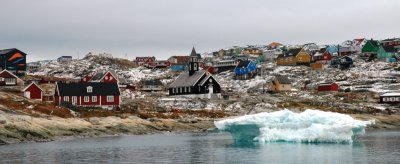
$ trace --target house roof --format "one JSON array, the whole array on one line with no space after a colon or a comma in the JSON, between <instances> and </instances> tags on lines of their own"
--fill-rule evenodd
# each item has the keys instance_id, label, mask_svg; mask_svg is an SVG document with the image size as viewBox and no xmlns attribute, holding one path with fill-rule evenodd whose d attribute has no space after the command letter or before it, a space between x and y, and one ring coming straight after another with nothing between
<instances>
[{"instance_id":1,"label":"house roof","mask_svg":"<svg viewBox=\"0 0 400 164\"><path fill-rule=\"evenodd\" d=\"M287 78L289 77L283 76L276 76L275 79L281 84L291 84L291 81Z\"/></svg>"},{"instance_id":2,"label":"house roof","mask_svg":"<svg viewBox=\"0 0 400 164\"><path fill-rule=\"evenodd\" d=\"M373 46L378 47L379 46L379 42L375 40L371 40L373 39L369 40L369 41Z\"/></svg>"},{"instance_id":3,"label":"house roof","mask_svg":"<svg viewBox=\"0 0 400 164\"><path fill-rule=\"evenodd\" d=\"M43 90L43 89L35 83L34 82L30 82L32 83L30 84L26 87L23 89L23 93L24 92L30 87L33 85L34 85L40 89L42 92Z\"/></svg>"},{"instance_id":4,"label":"house roof","mask_svg":"<svg viewBox=\"0 0 400 164\"><path fill-rule=\"evenodd\" d=\"M4 73L6 73L6 75L12 76L16 78L17 79L19 79L19 77L12 73L7 70L4 70L0 72L0 75Z\"/></svg>"},{"instance_id":5,"label":"house roof","mask_svg":"<svg viewBox=\"0 0 400 164\"><path fill-rule=\"evenodd\" d=\"M176 58L178 64L179 63L187 63L189 60L189 56L172 56L172 58Z\"/></svg>"},{"instance_id":6,"label":"house roof","mask_svg":"<svg viewBox=\"0 0 400 164\"><path fill-rule=\"evenodd\" d=\"M288 56L295 56L303 49L301 48L293 48L295 49L290 49L286 52L285 57Z\"/></svg>"},{"instance_id":7,"label":"house roof","mask_svg":"<svg viewBox=\"0 0 400 164\"><path fill-rule=\"evenodd\" d=\"M243 60L241 61L240 61L236 67L239 68L246 67L252 62L248 60Z\"/></svg>"},{"instance_id":8,"label":"house roof","mask_svg":"<svg viewBox=\"0 0 400 164\"><path fill-rule=\"evenodd\" d=\"M12 51L17 50L16 48L12 48L10 49L6 49L0 50L0 55L4 55L7 54Z\"/></svg>"},{"instance_id":9,"label":"house roof","mask_svg":"<svg viewBox=\"0 0 400 164\"><path fill-rule=\"evenodd\" d=\"M111 70L110 71L103 72L99 72L94 75L91 79L91 81L99 81L109 72L113 75L112 76L118 80L119 80L117 74L116 75L115 71Z\"/></svg>"},{"instance_id":10,"label":"house roof","mask_svg":"<svg viewBox=\"0 0 400 164\"><path fill-rule=\"evenodd\" d=\"M143 81L143 85L155 85L162 86L163 85L161 81L157 79L153 80L145 80Z\"/></svg>"},{"instance_id":11,"label":"house roof","mask_svg":"<svg viewBox=\"0 0 400 164\"><path fill-rule=\"evenodd\" d=\"M382 46L382 47L386 52L391 53L395 53L396 51L394 46L393 45L391 46Z\"/></svg>"},{"instance_id":12,"label":"house roof","mask_svg":"<svg viewBox=\"0 0 400 164\"><path fill-rule=\"evenodd\" d=\"M196 71L193 75L189 76L189 72L185 72L178 76L178 78L168 87L182 87L193 86L203 77L206 72L205 70L198 70L200 71Z\"/></svg>"},{"instance_id":13,"label":"house roof","mask_svg":"<svg viewBox=\"0 0 400 164\"><path fill-rule=\"evenodd\" d=\"M102 96L111 95L120 95L120 90L119 92L118 84L114 83L57 83L58 92L60 96L95 96L104 95ZM87 87L89 87L90 86L93 88L91 93L87 93Z\"/></svg>"}]
</instances>

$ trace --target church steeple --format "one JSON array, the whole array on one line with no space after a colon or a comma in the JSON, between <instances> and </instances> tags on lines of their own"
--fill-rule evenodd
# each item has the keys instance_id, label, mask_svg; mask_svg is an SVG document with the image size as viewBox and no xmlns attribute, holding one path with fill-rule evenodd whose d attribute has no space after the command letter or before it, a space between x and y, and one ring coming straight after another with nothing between
<instances>
[{"instance_id":1,"label":"church steeple","mask_svg":"<svg viewBox=\"0 0 400 164\"><path fill-rule=\"evenodd\" d=\"M191 52L191 53L189 57L189 76L193 75L195 72L199 70L199 64L198 59L199 61L198 54L196 52L195 47L194 49L194 45Z\"/></svg>"}]
</instances>

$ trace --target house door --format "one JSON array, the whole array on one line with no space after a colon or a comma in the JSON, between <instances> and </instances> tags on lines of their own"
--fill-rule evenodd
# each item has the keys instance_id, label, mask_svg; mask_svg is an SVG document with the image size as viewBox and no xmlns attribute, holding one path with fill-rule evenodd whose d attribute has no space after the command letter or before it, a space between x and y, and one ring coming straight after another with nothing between
<instances>
[{"instance_id":1,"label":"house door","mask_svg":"<svg viewBox=\"0 0 400 164\"><path fill-rule=\"evenodd\" d=\"M75 105L76 105L77 101L77 97L75 96L73 96L72 99L72 104Z\"/></svg>"},{"instance_id":2,"label":"house door","mask_svg":"<svg viewBox=\"0 0 400 164\"><path fill-rule=\"evenodd\" d=\"M208 90L209 90L209 94L213 94L213 86L211 85L209 85Z\"/></svg>"},{"instance_id":3,"label":"house door","mask_svg":"<svg viewBox=\"0 0 400 164\"><path fill-rule=\"evenodd\" d=\"M25 92L25 98L26 96L29 100L30 98L30 92L28 91Z\"/></svg>"}]
</instances>

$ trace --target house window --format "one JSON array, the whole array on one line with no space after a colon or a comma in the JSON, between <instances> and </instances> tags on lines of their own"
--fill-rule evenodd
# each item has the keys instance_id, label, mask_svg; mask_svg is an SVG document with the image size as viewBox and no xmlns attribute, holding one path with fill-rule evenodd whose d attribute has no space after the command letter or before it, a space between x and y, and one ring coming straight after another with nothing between
<instances>
[{"instance_id":1,"label":"house window","mask_svg":"<svg viewBox=\"0 0 400 164\"><path fill-rule=\"evenodd\" d=\"M84 102L89 102L89 96L84 96Z\"/></svg>"},{"instance_id":2,"label":"house window","mask_svg":"<svg viewBox=\"0 0 400 164\"><path fill-rule=\"evenodd\" d=\"M394 96L393 98L392 96L390 99L391 102L394 102L395 100Z\"/></svg>"},{"instance_id":3,"label":"house window","mask_svg":"<svg viewBox=\"0 0 400 164\"><path fill-rule=\"evenodd\" d=\"M64 96L64 102L69 102L69 97L68 96Z\"/></svg>"},{"instance_id":4,"label":"house window","mask_svg":"<svg viewBox=\"0 0 400 164\"><path fill-rule=\"evenodd\" d=\"M186 93L186 87L184 87L184 93Z\"/></svg>"},{"instance_id":5,"label":"house window","mask_svg":"<svg viewBox=\"0 0 400 164\"><path fill-rule=\"evenodd\" d=\"M92 93L93 89L93 87L89 86L87 88L87 93Z\"/></svg>"},{"instance_id":6,"label":"house window","mask_svg":"<svg viewBox=\"0 0 400 164\"><path fill-rule=\"evenodd\" d=\"M400 97L398 97L397 96L396 101L400 101Z\"/></svg>"},{"instance_id":7,"label":"house window","mask_svg":"<svg viewBox=\"0 0 400 164\"><path fill-rule=\"evenodd\" d=\"M72 98L72 102L74 105L77 101L77 98L78 97L74 96Z\"/></svg>"},{"instance_id":8,"label":"house window","mask_svg":"<svg viewBox=\"0 0 400 164\"><path fill-rule=\"evenodd\" d=\"M180 86L179 91L179 93L182 93L182 88Z\"/></svg>"},{"instance_id":9,"label":"house window","mask_svg":"<svg viewBox=\"0 0 400 164\"><path fill-rule=\"evenodd\" d=\"M175 88L172 88L172 92L174 95L175 91Z\"/></svg>"},{"instance_id":10,"label":"house window","mask_svg":"<svg viewBox=\"0 0 400 164\"><path fill-rule=\"evenodd\" d=\"M8 84L15 84L15 79L13 78L5 78L5 83Z\"/></svg>"},{"instance_id":11,"label":"house window","mask_svg":"<svg viewBox=\"0 0 400 164\"><path fill-rule=\"evenodd\" d=\"M105 76L105 80L108 80L108 76Z\"/></svg>"},{"instance_id":12,"label":"house window","mask_svg":"<svg viewBox=\"0 0 400 164\"><path fill-rule=\"evenodd\" d=\"M97 96L92 96L92 102L97 102Z\"/></svg>"},{"instance_id":13,"label":"house window","mask_svg":"<svg viewBox=\"0 0 400 164\"><path fill-rule=\"evenodd\" d=\"M107 96L107 102L114 102L114 96Z\"/></svg>"},{"instance_id":14,"label":"house window","mask_svg":"<svg viewBox=\"0 0 400 164\"><path fill-rule=\"evenodd\" d=\"M113 77L111 76L108 78L111 80L113 80Z\"/></svg>"},{"instance_id":15,"label":"house window","mask_svg":"<svg viewBox=\"0 0 400 164\"><path fill-rule=\"evenodd\" d=\"M4 81L4 78L2 77L0 77L0 81Z\"/></svg>"},{"instance_id":16,"label":"house window","mask_svg":"<svg viewBox=\"0 0 400 164\"><path fill-rule=\"evenodd\" d=\"M188 92L191 93L191 87L188 87Z\"/></svg>"}]
</instances>

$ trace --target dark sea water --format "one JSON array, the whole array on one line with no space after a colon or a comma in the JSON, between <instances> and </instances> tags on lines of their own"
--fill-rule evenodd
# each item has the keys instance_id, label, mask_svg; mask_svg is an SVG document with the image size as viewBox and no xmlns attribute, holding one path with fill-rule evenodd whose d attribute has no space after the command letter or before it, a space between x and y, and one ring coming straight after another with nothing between
<instances>
[{"instance_id":1,"label":"dark sea water","mask_svg":"<svg viewBox=\"0 0 400 164\"><path fill-rule=\"evenodd\" d=\"M320 164L327 163L336 163L340 164L355 163L400 163L400 131L369 131L363 136L358 138L358 141L348 144L322 144L286 143L282 142L276 143L234 143L229 133L178 134L169 134L134 136L108 137L101 138L79 139L41 143L26 143L0 146L0 163L316 163Z\"/></svg>"}]
</instances>

